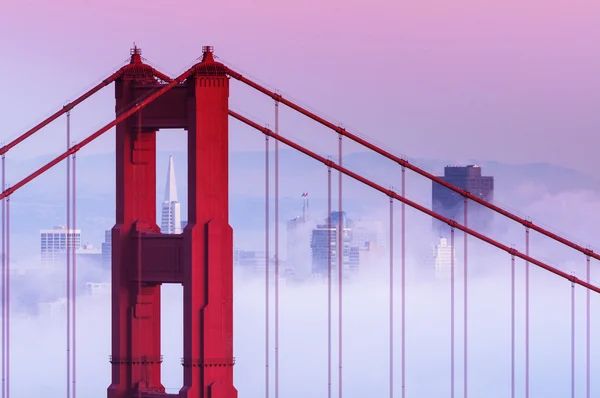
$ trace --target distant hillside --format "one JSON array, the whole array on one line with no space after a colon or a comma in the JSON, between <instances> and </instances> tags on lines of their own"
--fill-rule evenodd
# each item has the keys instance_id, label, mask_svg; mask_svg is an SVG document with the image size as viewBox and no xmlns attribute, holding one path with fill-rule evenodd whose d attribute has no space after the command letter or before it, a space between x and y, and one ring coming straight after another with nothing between
<instances>
[{"instance_id":1,"label":"distant hillside","mask_svg":"<svg viewBox=\"0 0 600 398\"><path fill-rule=\"evenodd\" d=\"M510 165L497 162L473 161L481 166L484 174L495 176L495 200L511 208L522 208L542 194L579 190L600 191L600 181L577 171L550 164L532 164ZM79 156L77 167L78 227L83 228L83 239L98 245L102 241L104 230L110 228L114 221L114 154ZM49 171L36 182L25 187L14 196L12 203L12 229L19 237L33 238L37 245L38 230L65 222L65 167L61 165L58 169ZM232 152L230 159L231 224L238 232L259 230L264 225L264 181L265 177L264 152ZM301 193L309 192L312 214L323 218L326 212L327 172L325 167L295 151L280 150L280 216L282 220L298 215L301 210ZM400 188L401 170L399 166L373 153L363 152L345 156L343 165L387 187ZM376 211L386 203L384 196L344 178L344 205L347 212L359 214ZM431 182L411 172L407 172L407 197L429 207L431 199ZM182 205L182 219L187 213L187 174L185 153L173 152L179 195ZM13 183L49 159L37 158L29 161L9 163L8 181ZM159 152L157 156L157 206L163 198L169 152ZM412 163L438 175L443 174L443 167L454 162L449 160L408 159ZM333 193L337 192L337 174L333 172Z\"/></svg>"}]
</instances>

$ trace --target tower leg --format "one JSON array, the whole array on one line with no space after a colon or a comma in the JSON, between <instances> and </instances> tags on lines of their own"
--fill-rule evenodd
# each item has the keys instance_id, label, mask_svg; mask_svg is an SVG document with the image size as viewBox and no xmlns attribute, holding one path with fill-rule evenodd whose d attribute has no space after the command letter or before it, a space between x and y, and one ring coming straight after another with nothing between
<instances>
[{"instance_id":1,"label":"tower leg","mask_svg":"<svg viewBox=\"0 0 600 398\"><path fill-rule=\"evenodd\" d=\"M233 385L233 234L228 222L228 105L229 87L225 67L214 61L210 52L205 51L203 61L197 66L195 75L187 81L189 90L195 94L189 98L188 109L188 222L184 232L184 359L184 386L180 392L180 398L237 398L237 392Z\"/></svg>"}]
</instances>

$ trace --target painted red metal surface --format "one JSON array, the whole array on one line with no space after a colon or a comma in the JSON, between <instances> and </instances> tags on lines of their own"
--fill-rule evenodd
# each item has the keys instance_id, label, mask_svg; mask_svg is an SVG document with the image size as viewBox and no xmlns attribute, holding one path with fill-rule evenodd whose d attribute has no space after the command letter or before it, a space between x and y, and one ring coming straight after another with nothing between
<instances>
[{"instance_id":1,"label":"painted red metal surface","mask_svg":"<svg viewBox=\"0 0 600 398\"><path fill-rule=\"evenodd\" d=\"M589 257L600 259L598 255L452 185L360 138L247 79L214 60L211 48L206 47L201 62L174 80L143 63L139 49L133 48L130 63L61 110L0 149L0 156L107 85L115 81L116 119L1 194L0 199L4 199L35 178L116 126L116 159L117 203L116 224L113 228L112 323L112 383L108 390L108 398L159 397L234 398L238 395L233 385L233 328L232 233L228 218L228 115L364 184L498 248L595 292L600 292L600 288L589 283ZM405 198L403 181L402 196L330 161L228 109L229 84L228 76L234 77L280 102L401 165L414 171L464 196L583 253L588 256L588 278L585 282L437 214ZM162 128L185 128L188 133L188 224L181 235L162 235L156 223L156 131ZM160 311L160 288L163 283L181 283L184 291L184 356L182 360L185 383L178 394L166 394L161 382ZM404 215L402 221L402 260L404 264Z\"/></svg>"},{"instance_id":2,"label":"painted red metal surface","mask_svg":"<svg viewBox=\"0 0 600 398\"><path fill-rule=\"evenodd\" d=\"M233 381L233 235L228 219L228 114L229 80L224 66L214 61L211 48L206 48L202 61L175 79L171 79L143 63L136 48L132 54L131 63L114 76L117 118L39 169L0 194L0 199L6 198L43 173L84 147L113 127L117 129L116 138L116 223L112 231L112 382L108 389L108 398L176 396L183 398L234 398L238 396ZM162 235L156 223L155 204L156 174L155 155L156 147L155 134L159 128L181 128L188 130L188 223L181 235ZM167 394L160 380L160 287L162 283L181 283L184 291L184 355L182 359L184 382L179 394ZM4 147L4 152L34 133L63 113L65 109Z\"/></svg>"},{"instance_id":3,"label":"painted red metal surface","mask_svg":"<svg viewBox=\"0 0 600 398\"><path fill-rule=\"evenodd\" d=\"M112 231L112 383L108 389L108 398L177 396L181 398L234 398L238 396L233 384L233 235L228 219L228 112L229 80L223 65L214 61L211 48L205 48L203 59L185 77L162 86L151 80L153 72L137 58L133 74L126 74L115 82L117 109L124 107L139 97L152 98L154 92L168 86L178 87L149 106L136 118L129 118L117 125L116 142L116 223ZM182 234L162 235L156 221L156 131L162 128L182 128L188 131L188 222ZM183 385L178 394L167 394L161 382L160 307L162 283L178 283L183 285Z\"/></svg>"}]
</instances>

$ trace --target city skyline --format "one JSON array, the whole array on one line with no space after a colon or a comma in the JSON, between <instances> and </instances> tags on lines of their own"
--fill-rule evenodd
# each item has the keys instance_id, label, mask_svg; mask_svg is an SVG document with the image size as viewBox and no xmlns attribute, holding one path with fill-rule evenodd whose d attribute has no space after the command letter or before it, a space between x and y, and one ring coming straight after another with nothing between
<instances>
[{"instance_id":1,"label":"city skyline","mask_svg":"<svg viewBox=\"0 0 600 398\"><path fill-rule=\"evenodd\" d=\"M600 325L595 309L600 305L599 251L595 244L600 217L600 179L596 173L600 57L593 49L600 38L600 6L591 1L543 3L539 0L488 2L430 0L408 4L382 0L371 3L328 1L197 4L183 0L176 18L166 18L164 3L133 4L109 0L97 4L60 0L58 4L6 4L0 17L1 50L7 60L0 67L6 78L5 136L2 140L2 363L3 395L21 396L130 398L137 396L196 398L274 397L457 396L504 398L508 396L593 398L600 393L600 385L593 376L600 349L592 337ZM61 224L75 226L73 256L63 261L71 235ZM41 365L37 372L30 366L31 358Z\"/></svg>"}]
</instances>

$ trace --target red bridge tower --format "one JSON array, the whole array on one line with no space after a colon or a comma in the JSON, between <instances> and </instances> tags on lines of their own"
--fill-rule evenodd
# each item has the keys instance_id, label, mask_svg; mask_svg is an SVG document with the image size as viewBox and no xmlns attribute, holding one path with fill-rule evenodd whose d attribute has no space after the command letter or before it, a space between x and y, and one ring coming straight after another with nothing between
<instances>
[{"instance_id":1,"label":"red bridge tower","mask_svg":"<svg viewBox=\"0 0 600 398\"><path fill-rule=\"evenodd\" d=\"M233 346L232 259L233 253L232 230L228 222L228 109L229 83L225 66L214 61L211 47L204 47L202 61L195 66L192 76L116 127L116 224L112 230L112 383L108 389L108 398L161 397L202 398L237 398L237 392L233 385ZM156 221L156 131L164 128L184 128L188 134L188 222L182 234L162 235ZM167 394L161 382L160 293L162 283L179 283L183 285L183 386L178 394ZM160 88L168 78L142 62L140 50L135 46L131 53L131 61L115 84L116 112L135 105L136 100Z\"/></svg>"}]
</instances>

